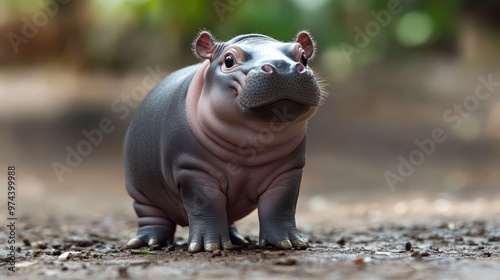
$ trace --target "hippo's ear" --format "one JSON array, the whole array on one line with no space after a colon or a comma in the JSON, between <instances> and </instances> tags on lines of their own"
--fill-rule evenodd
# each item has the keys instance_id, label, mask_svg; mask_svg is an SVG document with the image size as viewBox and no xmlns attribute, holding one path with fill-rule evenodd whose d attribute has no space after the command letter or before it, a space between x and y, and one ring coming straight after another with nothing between
<instances>
[{"instance_id":1,"label":"hippo's ear","mask_svg":"<svg viewBox=\"0 0 500 280\"><path fill-rule=\"evenodd\" d=\"M300 31L296 36L296 37L295 41L299 43L302 47L302 48L305 52L307 58L311 58L314 54L315 47L314 46L314 41L310 35L307 31Z\"/></svg>"},{"instance_id":2,"label":"hippo's ear","mask_svg":"<svg viewBox=\"0 0 500 280\"><path fill-rule=\"evenodd\" d=\"M211 33L207 31L202 31L193 42L193 49L196 55L201 58L204 59L208 59L212 61L218 44Z\"/></svg>"}]
</instances>

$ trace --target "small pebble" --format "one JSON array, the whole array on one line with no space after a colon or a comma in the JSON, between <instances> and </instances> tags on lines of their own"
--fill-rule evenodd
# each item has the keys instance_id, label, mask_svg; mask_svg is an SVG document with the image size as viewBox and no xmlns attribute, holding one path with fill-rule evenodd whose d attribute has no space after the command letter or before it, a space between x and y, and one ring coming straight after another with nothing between
<instances>
[{"instance_id":1,"label":"small pebble","mask_svg":"<svg viewBox=\"0 0 500 280\"><path fill-rule=\"evenodd\" d=\"M341 246L344 246L346 243L345 239L342 237L338 242L337 240L337 244Z\"/></svg>"},{"instance_id":2,"label":"small pebble","mask_svg":"<svg viewBox=\"0 0 500 280\"><path fill-rule=\"evenodd\" d=\"M412 248L412 246L411 242L408 241L405 245L405 247L406 251L410 251Z\"/></svg>"},{"instance_id":3,"label":"small pebble","mask_svg":"<svg viewBox=\"0 0 500 280\"><path fill-rule=\"evenodd\" d=\"M222 251L218 249L214 251L213 251L211 255L211 257L217 257L222 256Z\"/></svg>"},{"instance_id":4,"label":"small pebble","mask_svg":"<svg viewBox=\"0 0 500 280\"><path fill-rule=\"evenodd\" d=\"M354 262L355 265L364 265L372 261L373 260L369 257L362 257L355 259Z\"/></svg>"},{"instance_id":5,"label":"small pebble","mask_svg":"<svg viewBox=\"0 0 500 280\"><path fill-rule=\"evenodd\" d=\"M173 245L169 245L164 249L167 251L175 251L175 246Z\"/></svg>"},{"instance_id":6,"label":"small pebble","mask_svg":"<svg viewBox=\"0 0 500 280\"><path fill-rule=\"evenodd\" d=\"M149 251L157 251L162 249L160 245L158 244L154 244L156 245L153 245L149 247Z\"/></svg>"},{"instance_id":7,"label":"small pebble","mask_svg":"<svg viewBox=\"0 0 500 280\"><path fill-rule=\"evenodd\" d=\"M414 251L411 256L416 258L418 259L423 257L427 257L431 255L429 253L424 251L425 252Z\"/></svg>"},{"instance_id":8,"label":"small pebble","mask_svg":"<svg viewBox=\"0 0 500 280\"><path fill-rule=\"evenodd\" d=\"M83 256L81 252L72 251L68 251L66 252L65 252L60 255L59 254L58 260L62 261L66 261L73 258L77 258L81 259Z\"/></svg>"},{"instance_id":9,"label":"small pebble","mask_svg":"<svg viewBox=\"0 0 500 280\"><path fill-rule=\"evenodd\" d=\"M291 258L281 258L283 259L279 259L273 263L276 265L291 266L298 264L297 263L297 261L295 259Z\"/></svg>"},{"instance_id":10,"label":"small pebble","mask_svg":"<svg viewBox=\"0 0 500 280\"><path fill-rule=\"evenodd\" d=\"M47 249L47 243L43 242L36 242L34 245L35 248L45 250L43 249Z\"/></svg>"},{"instance_id":11,"label":"small pebble","mask_svg":"<svg viewBox=\"0 0 500 280\"><path fill-rule=\"evenodd\" d=\"M25 246L30 247L31 247L31 243L29 239L25 238L22 239L24 240L22 240Z\"/></svg>"},{"instance_id":12,"label":"small pebble","mask_svg":"<svg viewBox=\"0 0 500 280\"><path fill-rule=\"evenodd\" d=\"M500 240L500 236L490 236L488 239L489 242L499 242Z\"/></svg>"},{"instance_id":13,"label":"small pebble","mask_svg":"<svg viewBox=\"0 0 500 280\"><path fill-rule=\"evenodd\" d=\"M127 267L119 267L118 269L118 273L120 278L128 278L129 276L128 274Z\"/></svg>"},{"instance_id":14,"label":"small pebble","mask_svg":"<svg viewBox=\"0 0 500 280\"><path fill-rule=\"evenodd\" d=\"M42 250L38 249L36 249L33 253L33 257L36 257L42 254L44 252Z\"/></svg>"}]
</instances>

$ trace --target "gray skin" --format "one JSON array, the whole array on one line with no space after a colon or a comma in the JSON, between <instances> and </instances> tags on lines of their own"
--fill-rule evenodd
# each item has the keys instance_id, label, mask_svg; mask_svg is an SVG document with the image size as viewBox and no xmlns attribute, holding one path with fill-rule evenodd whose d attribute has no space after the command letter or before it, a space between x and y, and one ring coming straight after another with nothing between
<instances>
[{"instance_id":1,"label":"gray skin","mask_svg":"<svg viewBox=\"0 0 500 280\"><path fill-rule=\"evenodd\" d=\"M309 34L302 30L293 42L284 43L260 34L240 35L227 42L217 42L209 32L201 32L193 43L194 51L204 62L175 71L160 82L145 98L129 127L125 140L124 157L127 190L134 200L134 208L139 218L137 235L126 244L129 249L149 245L164 245L173 243L176 225L189 226L189 252L231 249L234 245L248 243L238 232L234 223L258 208L260 231L260 246L273 245L282 249L304 249L308 247L307 241L296 229L295 212L302 172L305 162L305 136L307 123L323 99L324 92L307 63L314 53L314 44Z\"/></svg>"}]
</instances>

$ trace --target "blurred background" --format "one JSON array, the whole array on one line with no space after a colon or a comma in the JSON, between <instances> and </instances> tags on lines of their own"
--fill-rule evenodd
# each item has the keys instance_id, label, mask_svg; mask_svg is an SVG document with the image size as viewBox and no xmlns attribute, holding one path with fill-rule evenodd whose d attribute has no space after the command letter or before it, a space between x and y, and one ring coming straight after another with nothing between
<instances>
[{"instance_id":1,"label":"blurred background","mask_svg":"<svg viewBox=\"0 0 500 280\"><path fill-rule=\"evenodd\" d=\"M398 0L279 0L275 1L215 0L211 1L137 0L20 0L0 2L0 153L1 178L4 183L7 165L16 164L18 171L18 202L23 213L30 214L43 212L82 215L121 210L133 216L131 200L126 193L121 162L124 133L136 107L148 91L164 76L180 68L198 62L191 52L191 42L200 30L210 30L221 42L242 33L262 33L287 42L302 28L309 30L317 42L317 54L311 66L328 86L329 97L309 125L307 163L304 173L299 209L315 213L332 213L341 208L350 213L356 211L376 219L378 209L386 208L397 215L412 213L438 213L442 214L500 212L494 201L499 198L500 160L500 1L491 0L420 1ZM112 131L90 141L86 135L98 130L104 118L112 123ZM436 133L440 134L441 144L431 139ZM421 147L415 141L428 144Z\"/></svg>"}]
</instances>

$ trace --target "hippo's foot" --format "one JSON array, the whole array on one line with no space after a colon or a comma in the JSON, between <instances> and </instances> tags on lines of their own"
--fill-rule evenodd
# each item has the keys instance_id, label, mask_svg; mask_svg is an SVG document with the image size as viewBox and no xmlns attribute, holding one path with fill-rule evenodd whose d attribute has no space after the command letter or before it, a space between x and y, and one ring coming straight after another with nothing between
<instances>
[{"instance_id":1,"label":"hippo's foot","mask_svg":"<svg viewBox=\"0 0 500 280\"><path fill-rule=\"evenodd\" d=\"M305 249L309 247L307 240L297 231L295 220L295 211L301 175L301 169L295 169L287 172L276 178L274 183L279 184L276 186L272 186L259 197L258 208L260 231L259 239L260 246L273 245L281 249Z\"/></svg>"},{"instance_id":2,"label":"hippo's foot","mask_svg":"<svg viewBox=\"0 0 500 280\"><path fill-rule=\"evenodd\" d=\"M207 235L205 234L197 234L192 227L190 228L190 242L188 250L193 253L195 252L199 252L203 250L210 252L220 249L229 250L233 248L233 244L239 245L243 245L248 244L248 241L238 232L236 227L234 224L230 224L228 227L229 240L225 240L222 236L226 235L223 233L216 234L215 235L219 235L222 237L218 239L216 237L214 241L210 236L215 236L214 233ZM202 237L204 241L203 247L200 241Z\"/></svg>"},{"instance_id":3,"label":"hippo's foot","mask_svg":"<svg viewBox=\"0 0 500 280\"><path fill-rule=\"evenodd\" d=\"M188 251L192 253L203 251L211 252L222 249L227 250L232 249L233 245L230 239L227 224L225 225L221 223L214 220L207 220L203 219L203 220L194 221L190 221L189 236L189 242Z\"/></svg>"},{"instance_id":4,"label":"hippo's foot","mask_svg":"<svg viewBox=\"0 0 500 280\"><path fill-rule=\"evenodd\" d=\"M161 225L149 225L140 227L136 236L127 242L126 247L130 249L134 249L139 248L143 246L152 246L157 245L164 246L168 244L173 244L173 240L175 231L175 225L171 226Z\"/></svg>"},{"instance_id":5,"label":"hippo's foot","mask_svg":"<svg viewBox=\"0 0 500 280\"><path fill-rule=\"evenodd\" d=\"M263 247L270 245L274 246L280 249L284 249L284 250L293 248L301 250L306 249L309 247L307 240L300 234L294 226L287 229L286 226L275 226L277 227L267 225L267 229L261 229L259 240L260 240L259 245Z\"/></svg>"},{"instance_id":6,"label":"hippo's foot","mask_svg":"<svg viewBox=\"0 0 500 280\"><path fill-rule=\"evenodd\" d=\"M203 246L201 242L195 240L200 240L200 234L197 238L194 233L191 239L191 228L190 231L190 239L191 241L189 247L189 251L194 253L195 252L199 252L203 250L208 251L214 251L218 249L223 249L228 250L233 248L233 244L240 245L244 245L249 243L238 231L234 223L228 226L229 240L219 242L217 239L212 242L205 242ZM202 237L205 238L205 236Z\"/></svg>"},{"instance_id":7,"label":"hippo's foot","mask_svg":"<svg viewBox=\"0 0 500 280\"><path fill-rule=\"evenodd\" d=\"M248 244L248 242L238 231L235 225L236 224L230 224L229 227L229 233L230 239L233 244L239 245L243 245Z\"/></svg>"}]
</instances>

